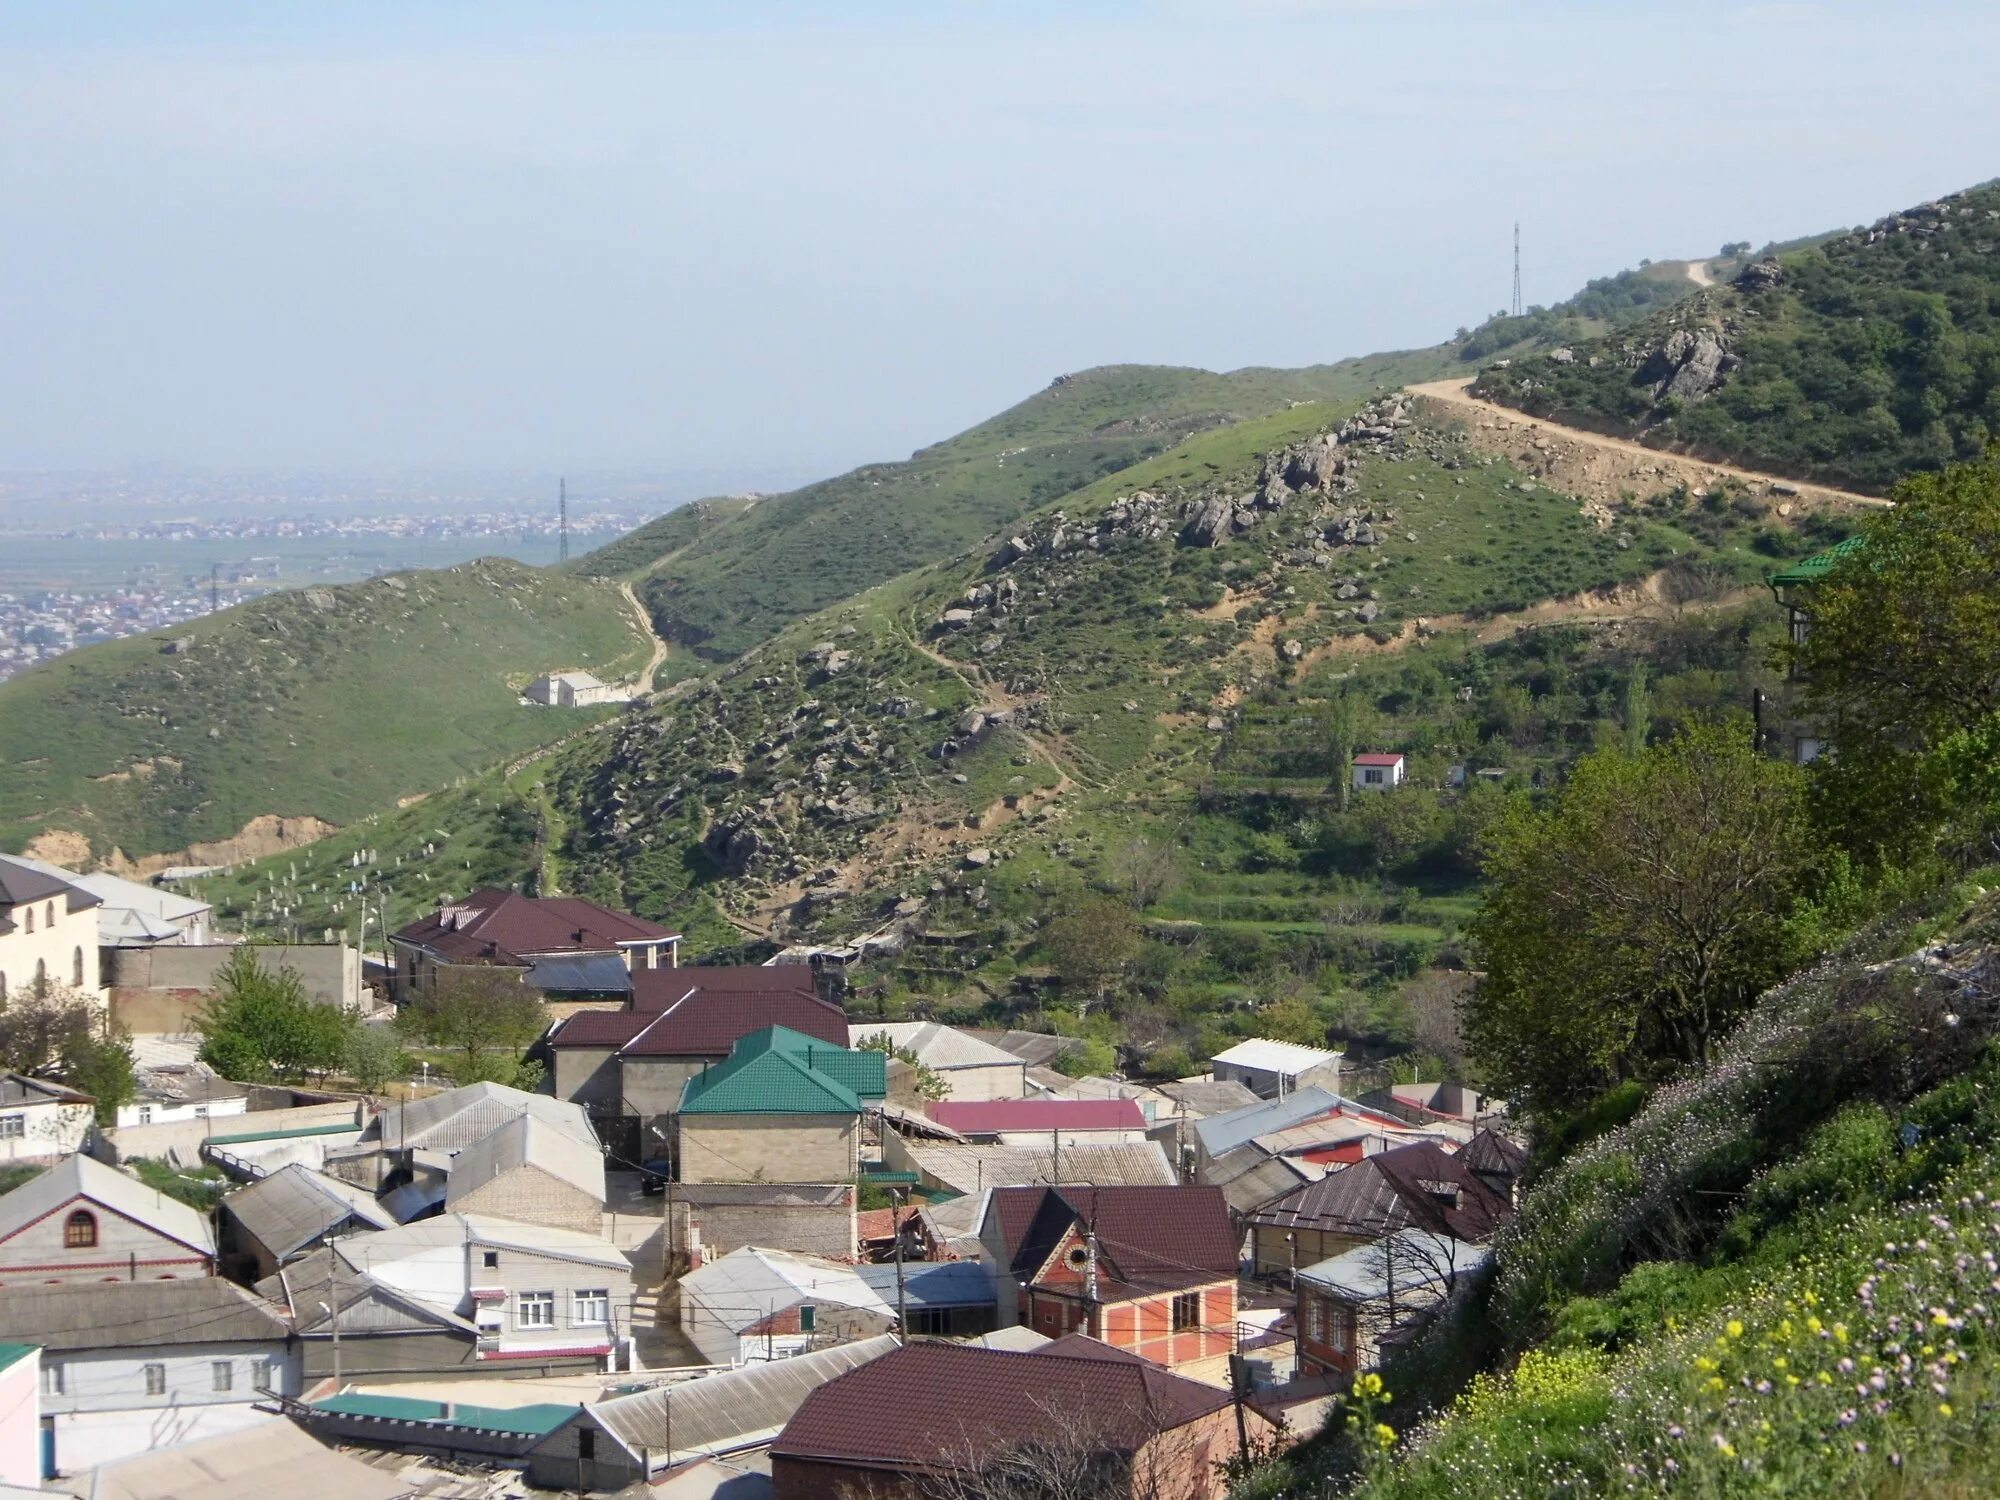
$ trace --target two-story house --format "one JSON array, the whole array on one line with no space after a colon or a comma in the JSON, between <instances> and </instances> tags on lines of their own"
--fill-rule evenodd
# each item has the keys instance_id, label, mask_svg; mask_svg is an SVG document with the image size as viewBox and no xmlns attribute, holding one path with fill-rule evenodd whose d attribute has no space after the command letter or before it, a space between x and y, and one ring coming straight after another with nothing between
<instances>
[{"instance_id":1,"label":"two-story house","mask_svg":"<svg viewBox=\"0 0 2000 1500\"><path fill-rule=\"evenodd\" d=\"M517 971L524 983L555 1006L620 1004L632 991L632 972L677 964L679 935L664 925L579 898L535 898L487 886L446 905L390 935L396 961L392 986L398 1004L434 986L441 973L458 966L498 966Z\"/></svg>"},{"instance_id":2,"label":"two-story house","mask_svg":"<svg viewBox=\"0 0 2000 1500\"><path fill-rule=\"evenodd\" d=\"M56 1472L70 1473L152 1449L212 1436L266 1420L253 1404L272 1395L297 1396L301 1389L300 1363L289 1321L278 1307L219 1277L187 1280L120 1282L106 1285L12 1286L0 1290L0 1324L10 1338L41 1346L41 1408L52 1437Z\"/></svg>"},{"instance_id":3,"label":"two-story house","mask_svg":"<svg viewBox=\"0 0 2000 1500\"><path fill-rule=\"evenodd\" d=\"M0 1073L0 1161L28 1161L54 1158L82 1150L89 1141L95 1121L95 1102L88 1096L57 1083L10 1072Z\"/></svg>"},{"instance_id":4,"label":"two-story house","mask_svg":"<svg viewBox=\"0 0 2000 1500\"><path fill-rule=\"evenodd\" d=\"M208 1217L89 1157L73 1154L0 1198L0 1287L205 1278L212 1274L217 1246Z\"/></svg>"},{"instance_id":5,"label":"two-story house","mask_svg":"<svg viewBox=\"0 0 2000 1500\"><path fill-rule=\"evenodd\" d=\"M630 1338L633 1277L630 1258L599 1236L478 1215L449 1213L377 1233L338 1239L259 1284L259 1290L295 1311L308 1380L333 1373L335 1324L339 1325L342 1373L384 1375L447 1371L503 1370L516 1374L599 1368Z\"/></svg>"},{"instance_id":6,"label":"two-story house","mask_svg":"<svg viewBox=\"0 0 2000 1500\"><path fill-rule=\"evenodd\" d=\"M769 1026L739 1041L728 1059L686 1080L678 1112L678 1177L688 1183L847 1182L859 1172L859 1141L864 1104L886 1096L886 1054L871 1050L854 1050L779 1026Z\"/></svg>"},{"instance_id":7,"label":"two-story house","mask_svg":"<svg viewBox=\"0 0 2000 1500\"><path fill-rule=\"evenodd\" d=\"M57 986L101 1002L102 992L99 970L98 898L66 875L16 856L0 855L0 1004L17 995L41 994Z\"/></svg>"},{"instance_id":8,"label":"two-story house","mask_svg":"<svg viewBox=\"0 0 2000 1500\"><path fill-rule=\"evenodd\" d=\"M1022 1324L1051 1339L1077 1331L1124 1350L1207 1379L1223 1369L1234 1346L1238 1277L1238 1241L1222 1191L1214 1187L1188 1186L1010 1187L992 1190L978 1234L981 1258L995 1268L1000 1325Z\"/></svg>"}]
</instances>

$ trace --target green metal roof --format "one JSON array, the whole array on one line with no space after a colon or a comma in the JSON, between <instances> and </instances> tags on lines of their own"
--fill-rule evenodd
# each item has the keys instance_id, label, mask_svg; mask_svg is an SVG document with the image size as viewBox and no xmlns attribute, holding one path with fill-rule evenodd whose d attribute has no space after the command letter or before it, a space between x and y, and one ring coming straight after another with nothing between
<instances>
[{"instance_id":1,"label":"green metal roof","mask_svg":"<svg viewBox=\"0 0 2000 1500\"><path fill-rule=\"evenodd\" d=\"M544 1435L554 1430L575 1415L576 1406L545 1403L509 1408L495 1408L459 1403L450 1404L418 1399L356 1393L346 1393L311 1403L312 1410L334 1414L449 1426L482 1431Z\"/></svg>"},{"instance_id":2,"label":"green metal roof","mask_svg":"<svg viewBox=\"0 0 2000 1500\"><path fill-rule=\"evenodd\" d=\"M34 1353L39 1346L22 1343L0 1343L0 1369L5 1369Z\"/></svg>"},{"instance_id":3,"label":"green metal roof","mask_svg":"<svg viewBox=\"0 0 2000 1500\"><path fill-rule=\"evenodd\" d=\"M862 1099L886 1096L886 1054L842 1048L775 1025L741 1039L728 1059L689 1079L682 1094L682 1114L741 1113L860 1113Z\"/></svg>"},{"instance_id":4,"label":"green metal roof","mask_svg":"<svg viewBox=\"0 0 2000 1500\"><path fill-rule=\"evenodd\" d=\"M1812 556L1786 570L1772 575L1769 581L1774 588L1811 583L1820 580L1840 561L1862 550L1865 542L1864 536L1857 534L1842 541L1833 547Z\"/></svg>"},{"instance_id":5,"label":"green metal roof","mask_svg":"<svg viewBox=\"0 0 2000 1500\"><path fill-rule=\"evenodd\" d=\"M210 1136L206 1138L206 1144L215 1145L249 1143L270 1140L358 1132L362 1127L357 1124L349 1123L247 1133Z\"/></svg>"}]
</instances>

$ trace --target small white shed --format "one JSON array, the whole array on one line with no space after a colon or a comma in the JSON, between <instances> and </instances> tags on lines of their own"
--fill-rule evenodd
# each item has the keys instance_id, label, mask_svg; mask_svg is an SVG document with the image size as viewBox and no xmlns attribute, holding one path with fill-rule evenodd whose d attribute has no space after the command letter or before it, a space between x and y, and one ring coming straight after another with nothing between
<instances>
[{"instance_id":1,"label":"small white shed","mask_svg":"<svg viewBox=\"0 0 2000 1500\"><path fill-rule=\"evenodd\" d=\"M1354 756L1352 766L1352 784L1356 790L1377 791L1390 789L1402 785L1405 773L1406 759L1402 753L1362 753Z\"/></svg>"}]
</instances>

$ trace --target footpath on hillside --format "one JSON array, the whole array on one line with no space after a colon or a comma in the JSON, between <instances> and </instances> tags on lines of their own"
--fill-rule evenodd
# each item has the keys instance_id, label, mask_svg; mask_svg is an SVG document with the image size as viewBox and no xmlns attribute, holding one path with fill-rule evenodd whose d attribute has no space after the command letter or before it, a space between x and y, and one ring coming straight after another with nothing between
<instances>
[{"instance_id":1,"label":"footpath on hillside","mask_svg":"<svg viewBox=\"0 0 2000 1500\"><path fill-rule=\"evenodd\" d=\"M1503 458L1561 490L1578 496L1586 513L1606 523L1627 494L1645 496L1680 483L1690 490L1710 489L1728 479L1744 486L1783 518L1803 509L1887 508L1889 501L1840 489L1703 460L1529 416L1517 410L1473 396L1466 380L1450 379L1405 387L1442 415L1465 421L1475 449Z\"/></svg>"}]
</instances>

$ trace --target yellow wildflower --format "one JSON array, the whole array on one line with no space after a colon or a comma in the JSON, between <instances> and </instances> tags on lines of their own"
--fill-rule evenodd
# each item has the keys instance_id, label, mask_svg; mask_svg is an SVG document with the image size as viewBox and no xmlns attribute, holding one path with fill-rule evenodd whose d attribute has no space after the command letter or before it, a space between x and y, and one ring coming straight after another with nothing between
<instances>
[{"instance_id":1,"label":"yellow wildflower","mask_svg":"<svg viewBox=\"0 0 2000 1500\"><path fill-rule=\"evenodd\" d=\"M1739 1319L1730 1319L1726 1326L1727 1336L1731 1339L1740 1339L1744 1332L1744 1323Z\"/></svg>"},{"instance_id":2,"label":"yellow wildflower","mask_svg":"<svg viewBox=\"0 0 2000 1500\"><path fill-rule=\"evenodd\" d=\"M1948 1418L1953 1415L1953 1408L1949 1402L1941 1402L1938 1406L1938 1410L1941 1415Z\"/></svg>"},{"instance_id":3,"label":"yellow wildflower","mask_svg":"<svg viewBox=\"0 0 2000 1500\"><path fill-rule=\"evenodd\" d=\"M1379 1448L1385 1451L1392 1447L1396 1440L1396 1432L1386 1424L1377 1423L1373 1430L1374 1436Z\"/></svg>"}]
</instances>

